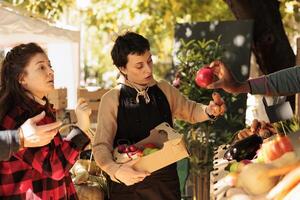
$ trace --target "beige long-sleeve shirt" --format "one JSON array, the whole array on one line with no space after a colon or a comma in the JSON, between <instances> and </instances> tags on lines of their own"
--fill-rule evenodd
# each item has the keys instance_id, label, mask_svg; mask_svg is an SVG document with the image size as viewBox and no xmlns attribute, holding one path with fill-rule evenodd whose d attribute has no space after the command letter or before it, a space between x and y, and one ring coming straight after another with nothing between
<instances>
[{"instance_id":1,"label":"beige long-sleeve shirt","mask_svg":"<svg viewBox=\"0 0 300 200\"><path fill-rule=\"evenodd\" d=\"M117 115L118 111L119 97L121 85L119 85L112 89L105 94L102 98L99 107L98 111L97 128L95 137L93 145L93 151L95 159L99 166L110 176L112 180L115 180L114 175L121 165L114 162L112 155L113 147L114 140L117 129ZM206 105L205 105L189 100L180 93L179 90L170 85L168 82L162 80L158 82L154 81L147 86L152 86L156 83L160 89L161 89L167 98L171 111L173 120L174 118L194 123L204 121L210 119L205 112ZM130 83L123 79L121 82L132 87L132 83ZM138 85L133 85L140 90L143 90L144 88Z\"/></svg>"}]
</instances>

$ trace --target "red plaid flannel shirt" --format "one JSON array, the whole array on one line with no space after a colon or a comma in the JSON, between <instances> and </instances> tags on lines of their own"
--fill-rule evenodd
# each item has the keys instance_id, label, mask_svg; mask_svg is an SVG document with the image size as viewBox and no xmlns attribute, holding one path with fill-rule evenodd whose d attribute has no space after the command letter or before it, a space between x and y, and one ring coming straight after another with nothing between
<instances>
[{"instance_id":1,"label":"red plaid flannel shirt","mask_svg":"<svg viewBox=\"0 0 300 200\"><path fill-rule=\"evenodd\" d=\"M51 200L74 199L78 199L74 186L71 179L69 171L75 162L81 150L73 142L61 138L60 134L57 134L51 142L47 146L32 148L26 148L16 153L7 161L0 161L0 199L7 199L14 200L25 199L32 200L47 199ZM9 111L0 125L0 129L16 129L22 125L30 116L27 111L18 106L17 105L14 109ZM53 110L48 106L42 106L33 101L32 103L37 109L37 113L39 113L43 110L46 110L46 115L44 119L39 122L39 125L51 123L55 121Z\"/></svg>"}]
</instances>

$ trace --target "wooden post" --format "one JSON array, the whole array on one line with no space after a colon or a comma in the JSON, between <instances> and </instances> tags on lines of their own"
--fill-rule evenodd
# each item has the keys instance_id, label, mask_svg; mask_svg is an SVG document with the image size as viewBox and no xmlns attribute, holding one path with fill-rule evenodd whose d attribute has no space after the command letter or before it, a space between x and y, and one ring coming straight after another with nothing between
<instances>
[{"instance_id":1,"label":"wooden post","mask_svg":"<svg viewBox=\"0 0 300 200\"><path fill-rule=\"evenodd\" d=\"M297 39L297 49L296 62L297 65L300 65L300 37L298 38Z\"/></svg>"},{"instance_id":2,"label":"wooden post","mask_svg":"<svg viewBox=\"0 0 300 200\"><path fill-rule=\"evenodd\" d=\"M300 95L299 93L295 95L295 114L299 119L300 117ZM300 66L300 36L298 39L297 37L297 41L296 45L297 43L296 59L296 65Z\"/></svg>"}]
</instances>

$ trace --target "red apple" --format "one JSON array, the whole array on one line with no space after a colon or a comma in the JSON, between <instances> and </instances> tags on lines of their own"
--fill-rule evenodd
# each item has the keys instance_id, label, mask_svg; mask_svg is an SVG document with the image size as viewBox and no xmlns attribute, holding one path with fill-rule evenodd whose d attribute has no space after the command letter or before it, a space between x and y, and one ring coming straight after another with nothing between
<instances>
[{"instance_id":1,"label":"red apple","mask_svg":"<svg viewBox=\"0 0 300 200\"><path fill-rule=\"evenodd\" d=\"M129 151L132 152L133 152L137 151L137 147L133 145L130 145L129 147Z\"/></svg>"},{"instance_id":2,"label":"red apple","mask_svg":"<svg viewBox=\"0 0 300 200\"><path fill-rule=\"evenodd\" d=\"M151 143L147 143L142 146L145 148L157 148L157 146L155 144Z\"/></svg>"},{"instance_id":3,"label":"red apple","mask_svg":"<svg viewBox=\"0 0 300 200\"><path fill-rule=\"evenodd\" d=\"M205 66L198 70L196 76L195 81L197 85L201 87L205 87L213 82L213 80L214 74L212 69L206 65Z\"/></svg>"},{"instance_id":4,"label":"red apple","mask_svg":"<svg viewBox=\"0 0 300 200\"><path fill-rule=\"evenodd\" d=\"M140 157L144 156L143 155L143 151L140 149L138 149L136 154Z\"/></svg>"},{"instance_id":5,"label":"red apple","mask_svg":"<svg viewBox=\"0 0 300 200\"><path fill-rule=\"evenodd\" d=\"M293 147L293 146L290 140L287 136L279 136L278 135L277 140L279 143L279 145L283 152L290 152L294 150Z\"/></svg>"},{"instance_id":6,"label":"red apple","mask_svg":"<svg viewBox=\"0 0 300 200\"><path fill-rule=\"evenodd\" d=\"M129 153L130 151L129 147L127 145L123 152L124 153Z\"/></svg>"},{"instance_id":7,"label":"red apple","mask_svg":"<svg viewBox=\"0 0 300 200\"><path fill-rule=\"evenodd\" d=\"M118 148L118 152L120 153L124 153L126 148L126 145L124 144L122 145L120 145L116 148Z\"/></svg>"}]
</instances>

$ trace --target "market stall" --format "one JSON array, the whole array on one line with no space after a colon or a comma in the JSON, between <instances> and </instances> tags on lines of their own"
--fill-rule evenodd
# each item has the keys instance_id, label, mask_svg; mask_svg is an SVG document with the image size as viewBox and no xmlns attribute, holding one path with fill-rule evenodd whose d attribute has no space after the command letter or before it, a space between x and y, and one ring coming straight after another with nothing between
<instances>
[{"instance_id":1,"label":"market stall","mask_svg":"<svg viewBox=\"0 0 300 200\"><path fill-rule=\"evenodd\" d=\"M219 146L215 151L214 162L214 169L211 173L211 195L212 199L221 200L225 199L232 200L249 200L270 199L268 200L279 199L292 200L297 198L299 194L300 181L299 177L300 165L300 139L299 141L300 132L290 133L286 135L278 132L271 124L263 121L254 121L251 126L244 129L238 132L235 139L231 144Z\"/></svg>"}]
</instances>

